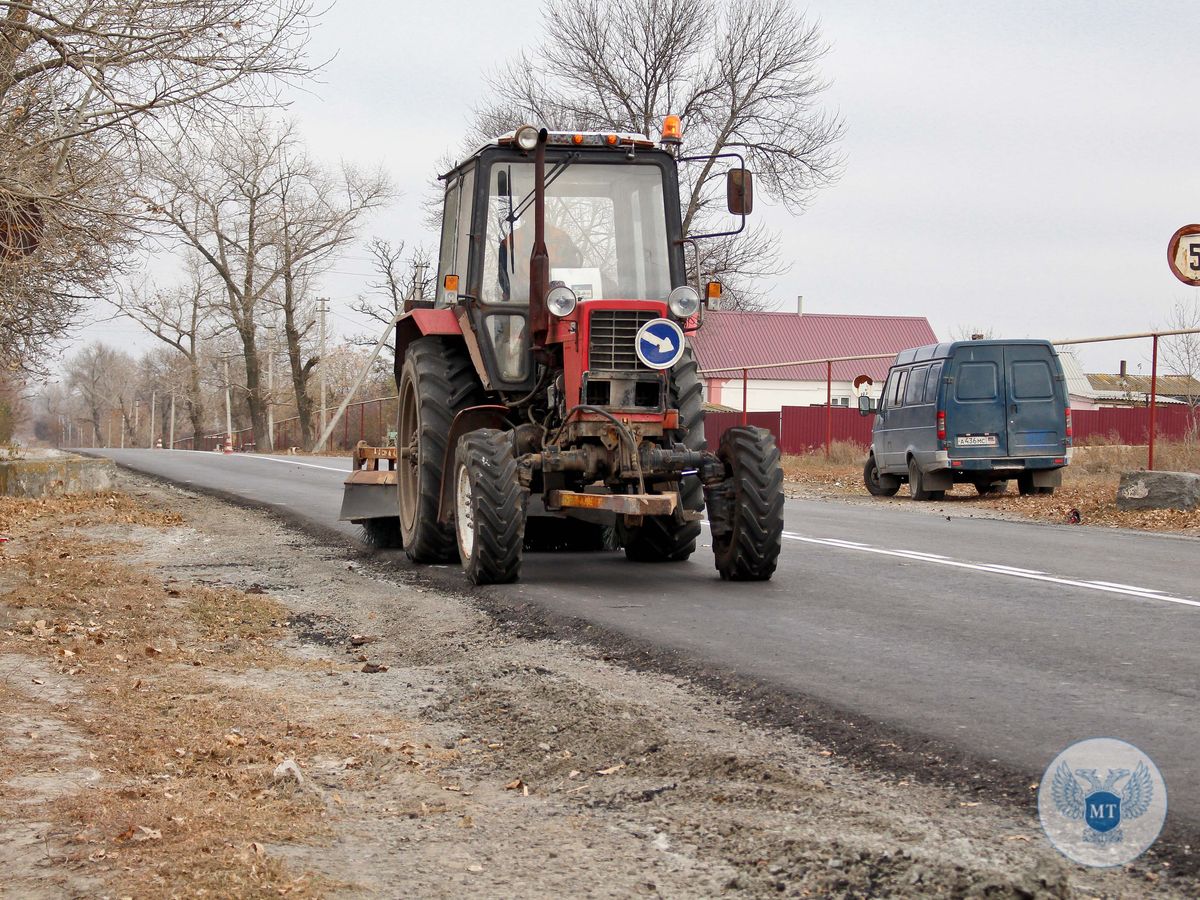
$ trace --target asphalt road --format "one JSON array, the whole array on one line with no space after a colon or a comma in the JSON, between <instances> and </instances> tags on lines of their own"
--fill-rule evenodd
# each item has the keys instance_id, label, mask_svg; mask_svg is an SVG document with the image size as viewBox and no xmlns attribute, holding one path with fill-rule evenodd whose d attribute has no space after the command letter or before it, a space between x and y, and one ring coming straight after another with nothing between
<instances>
[{"instance_id":1,"label":"asphalt road","mask_svg":"<svg viewBox=\"0 0 1200 900\"><path fill-rule=\"evenodd\" d=\"M1200 828L1200 674L1200 541L1170 536L973 518L833 502L788 501L784 552L774 579L764 584L721 583L705 547L684 565L629 564L621 554L529 554L520 584L485 590L583 619L672 653L801 695L835 709L997 761L1036 780L1058 752L1074 741L1093 736L1120 737L1138 745L1159 764L1170 792L1169 823ZM337 522L346 458L284 458L171 451L99 450L122 465L198 488L228 492L357 537L357 527Z\"/></svg>"}]
</instances>

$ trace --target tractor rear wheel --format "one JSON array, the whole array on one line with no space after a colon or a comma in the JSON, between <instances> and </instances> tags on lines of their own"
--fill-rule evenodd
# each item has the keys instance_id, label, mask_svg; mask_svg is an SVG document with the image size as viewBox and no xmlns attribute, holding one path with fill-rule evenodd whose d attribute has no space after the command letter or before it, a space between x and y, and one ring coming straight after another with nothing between
<instances>
[{"instance_id":1,"label":"tractor rear wheel","mask_svg":"<svg viewBox=\"0 0 1200 900\"><path fill-rule=\"evenodd\" d=\"M397 436L400 532L404 549L411 560L418 563L452 563L456 557L454 526L439 524L438 517L447 437L455 415L462 409L482 403L482 389L469 356L461 344L435 335L414 340L407 348L399 381L399 406Z\"/></svg>"},{"instance_id":2,"label":"tractor rear wheel","mask_svg":"<svg viewBox=\"0 0 1200 900\"><path fill-rule=\"evenodd\" d=\"M771 433L764 429L746 426L738 426L727 430L722 436L717 454L724 464L731 497L725 511L728 519L713 533L713 548L716 565L722 579L744 581L768 580L775 570L782 543L784 494L782 489L783 475L779 450Z\"/></svg>"},{"instance_id":3,"label":"tractor rear wheel","mask_svg":"<svg viewBox=\"0 0 1200 900\"><path fill-rule=\"evenodd\" d=\"M476 585L507 583L518 579L522 560L527 490L520 485L512 442L508 433L492 429L480 429L466 434L457 444L454 471L455 523L458 551L466 576Z\"/></svg>"},{"instance_id":4,"label":"tractor rear wheel","mask_svg":"<svg viewBox=\"0 0 1200 900\"><path fill-rule=\"evenodd\" d=\"M694 551L701 529L699 521L688 521L679 513L668 516L646 516L640 526L628 527L618 520L617 536L629 560L640 562L671 562L687 560ZM667 435L669 443L681 443L691 450L703 450L707 448L704 429L703 388L697 362L689 346L672 371L670 390L670 406L679 411L679 428ZM683 476L677 484L682 510L697 512L704 509L703 487L698 477Z\"/></svg>"}]
</instances>

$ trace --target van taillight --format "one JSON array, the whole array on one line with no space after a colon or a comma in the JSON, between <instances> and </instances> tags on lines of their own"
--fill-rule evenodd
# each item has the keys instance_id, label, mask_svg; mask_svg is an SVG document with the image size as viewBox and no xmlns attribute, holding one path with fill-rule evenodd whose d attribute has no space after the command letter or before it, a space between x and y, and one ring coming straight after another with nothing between
<instances>
[{"instance_id":1,"label":"van taillight","mask_svg":"<svg viewBox=\"0 0 1200 900\"><path fill-rule=\"evenodd\" d=\"M940 441L944 441L946 437L946 415L944 410L939 410L937 413L937 439Z\"/></svg>"},{"instance_id":2,"label":"van taillight","mask_svg":"<svg viewBox=\"0 0 1200 900\"><path fill-rule=\"evenodd\" d=\"M1068 407L1065 414L1065 435L1069 442L1073 437L1073 432L1071 411Z\"/></svg>"}]
</instances>

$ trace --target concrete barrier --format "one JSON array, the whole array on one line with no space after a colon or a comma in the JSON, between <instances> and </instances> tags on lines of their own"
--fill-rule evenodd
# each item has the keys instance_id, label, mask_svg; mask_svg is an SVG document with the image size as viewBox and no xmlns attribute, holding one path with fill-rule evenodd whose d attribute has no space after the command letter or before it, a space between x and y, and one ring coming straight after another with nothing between
<instances>
[{"instance_id":1,"label":"concrete barrier","mask_svg":"<svg viewBox=\"0 0 1200 900\"><path fill-rule=\"evenodd\" d=\"M1192 510L1200 507L1200 475L1189 473L1153 471L1123 472L1117 491L1117 504L1119 509L1167 509Z\"/></svg>"},{"instance_id":2,"label":"concrete barrier","mask_svg":"<svg viewBox=\"0 0 1200 900\"><path fill-rule=\"evenodd\" d=\"M112 461L105 459L88 458L62 453L7 460L0 460L0 496L31 498L106 490L111 488L115 471Z\"/></svg>"}]
</instances>

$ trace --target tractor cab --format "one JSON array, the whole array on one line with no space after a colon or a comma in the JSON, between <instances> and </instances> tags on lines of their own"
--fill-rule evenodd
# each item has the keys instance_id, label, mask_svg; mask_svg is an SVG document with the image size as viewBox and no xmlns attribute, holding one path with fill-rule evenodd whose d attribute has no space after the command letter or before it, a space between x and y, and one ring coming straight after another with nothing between
<instances>
[{"instance_id":1,"label":"tractor cab","mask_svg":"<svg viewBox=\"0 0 1200 900\"><path fill-rule=\"evenodd\" d=\"M545 132L543 230L549 299L532 295L531 258L537 236L537 132L530 130L503 136L442 178L446 183L435 308L467 308L492 389L503 391L529 391L537 378L532 350L563 341L554 319L571 319L568 336L578 337L593 311L608 311L609 329L620 326L610 313L643 309L650 318L666 315L670 291L686 283L675 157L642 135ZM697 303L678 308L683 318L696 314ZM635 368L632 352L624 362Z\"/></svg>"}]
</instances>

